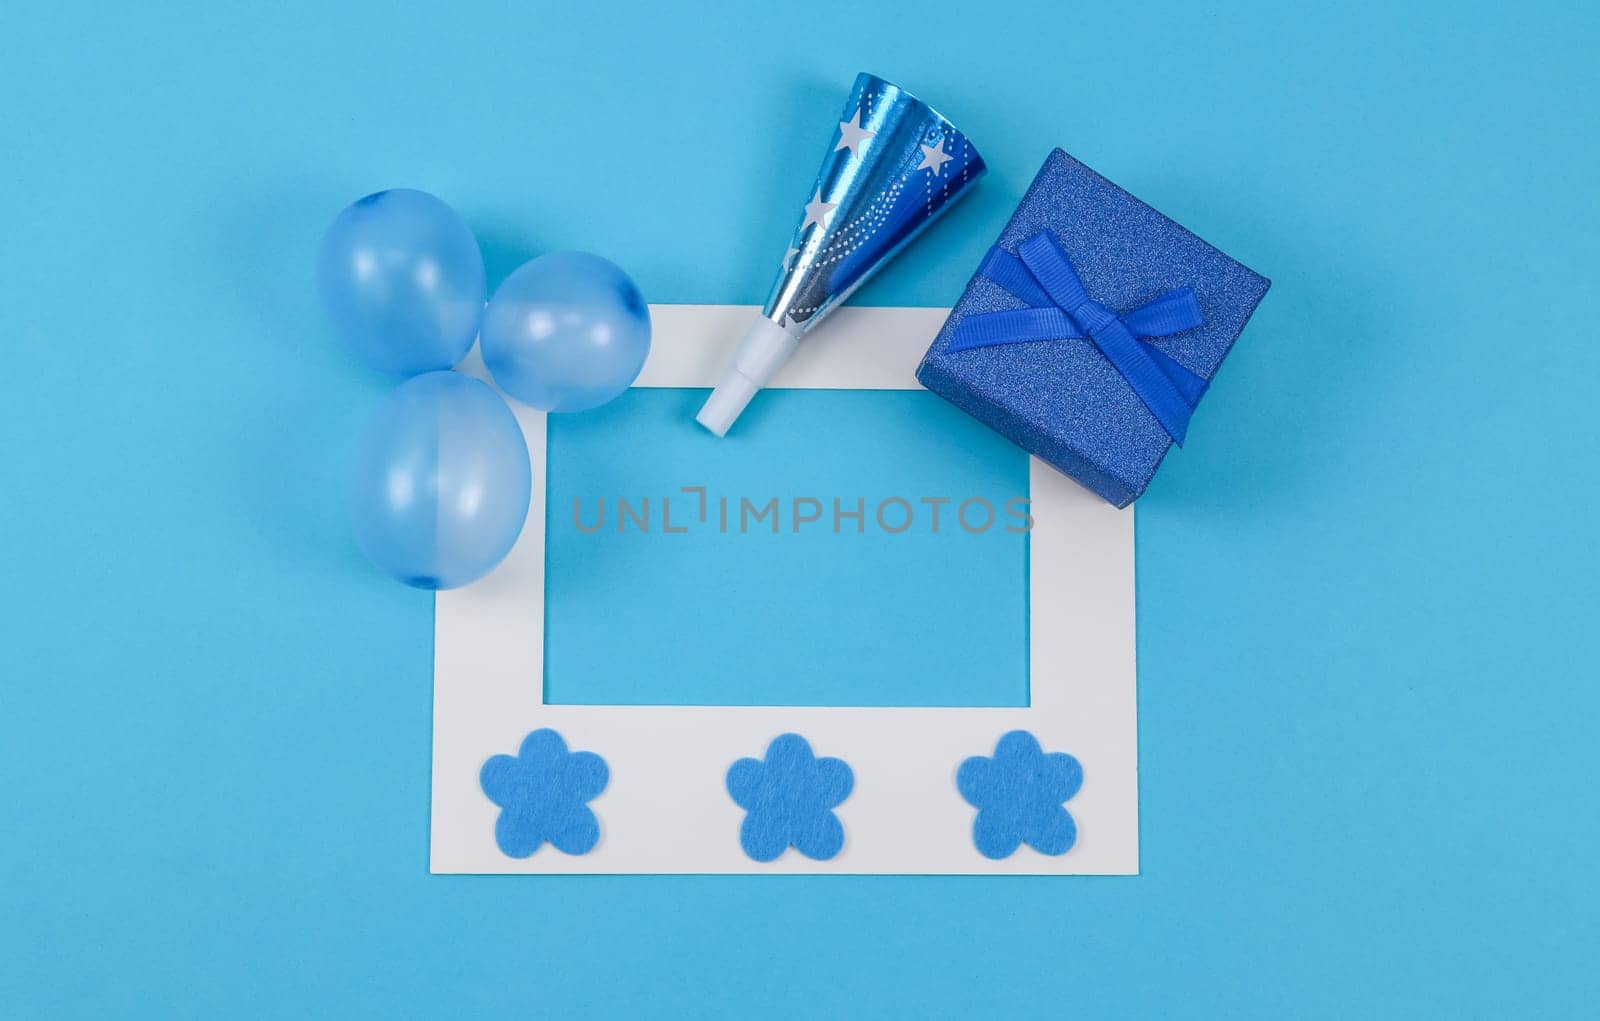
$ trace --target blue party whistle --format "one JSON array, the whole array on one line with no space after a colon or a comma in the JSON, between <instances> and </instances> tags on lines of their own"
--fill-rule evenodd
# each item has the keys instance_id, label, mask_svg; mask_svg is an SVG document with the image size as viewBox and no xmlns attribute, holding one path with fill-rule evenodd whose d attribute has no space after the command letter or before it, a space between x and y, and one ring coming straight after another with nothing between
<instances>
[{"instance_id":1,"label":"blue party whistle","mask_svg":"<svg viewBox=\"0 0 1600 1021\"><path fill-rule=\"evenodd\" d=\"M979 180L986 166L974 147L947 119L905 90L865 72L857 78L789 245L767 303L744 337L733 362L697 416L697 422L722 437L761 387L765 386L806 335L821 320Z\"/></svg>"}]
</instances>

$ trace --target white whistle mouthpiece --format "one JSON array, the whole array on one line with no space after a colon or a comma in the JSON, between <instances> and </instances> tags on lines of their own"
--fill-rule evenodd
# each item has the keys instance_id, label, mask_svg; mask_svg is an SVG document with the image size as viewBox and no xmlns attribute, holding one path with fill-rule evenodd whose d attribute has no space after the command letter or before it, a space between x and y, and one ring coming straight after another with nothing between
<instances>
[{"instance_id":1,"label":"white whistle mouthpiece","mask_svg":"<svg viewBox=\"0 0 1600 1021\"><path fill-rule=\"evenodd\" d=\"M696 421L719 437L724 436L758 391L768 383L797 347L798 338L764 315L757 318L744 336L734 360L697 415Z\"/></svg>"}]
</instances>

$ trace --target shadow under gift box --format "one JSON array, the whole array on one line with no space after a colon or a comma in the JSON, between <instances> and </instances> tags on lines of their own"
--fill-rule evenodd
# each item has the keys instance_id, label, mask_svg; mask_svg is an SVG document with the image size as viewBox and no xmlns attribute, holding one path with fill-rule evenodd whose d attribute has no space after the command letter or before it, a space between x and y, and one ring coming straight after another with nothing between
<instances>
[{"instance_id":1,"label":"shadow under gift box","mask_svg":"<svg viewBox=\"0 0 1600 1021\"><path fill-rule=\"evenodd\" d=\"M1029 308L1028 304L980 272L973 277L916 372L921 384L1120 508L1143 493L1174 440L1123 376L1090 339L1049 339L952 350L952 340L966 317ZM1091 300L1120 316L1168 292L1190 287L1198 303L1202 324L1179 333L1142 340L1207 382L1213 377L1271 283L1057 148L1047 159L994 246L1017 256L1019 245L1044 231L1053 234L1077 271Z\"/></svg>"}]
</instances>

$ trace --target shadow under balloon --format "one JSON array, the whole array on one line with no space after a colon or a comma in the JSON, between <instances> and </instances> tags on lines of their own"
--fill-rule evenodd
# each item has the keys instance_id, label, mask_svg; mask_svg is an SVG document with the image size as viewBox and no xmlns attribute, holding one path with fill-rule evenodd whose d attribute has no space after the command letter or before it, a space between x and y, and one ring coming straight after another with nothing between
<instances>
[{"instance_id":1,"label":"shadow under balloon","mask_svg":"<svg viewBox=\"0 0 1600 1021\"><path fill-rule=\"evenodd\" d=\"M535 233L531 230L523 230L502 216L466 216L477 238L484 259L488 293L490 297L509 275L525 263L548 252L549 248L540 248L534 243Z\"/></svg>"}]
</instances>

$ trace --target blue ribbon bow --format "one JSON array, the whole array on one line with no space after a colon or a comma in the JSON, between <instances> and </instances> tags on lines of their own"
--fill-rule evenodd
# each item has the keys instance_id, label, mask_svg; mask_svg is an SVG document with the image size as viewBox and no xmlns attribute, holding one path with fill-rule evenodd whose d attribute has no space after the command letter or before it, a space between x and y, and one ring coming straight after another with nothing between
<instances>
[{"instance_id":1,"label":"blue ribbon bow","mask_svg":"<svg viewBox=\"0 0 1600 1021\"><path fill-rule=\"evenodd\" d=\"M1209 383L1142 339L1173 334L1199 326L1203 320L1193 290L1186 288L1172 291L1117 317L1089 297L1070 259L1050 232L1039 232L1018 245L1018 258L996 247L991 249L978 272L1029 305L1028 309L971 315L960 322L946 351L952 353L981 347L1030 342L1090 339L1126 381L1176 444L1182 446L1192 414Z\"/></svg>"}]
</instances>

